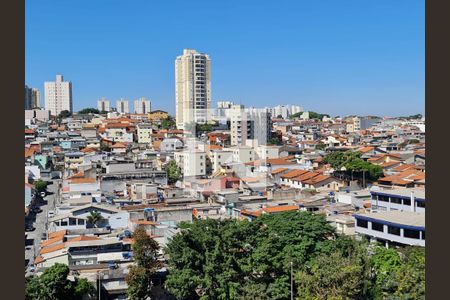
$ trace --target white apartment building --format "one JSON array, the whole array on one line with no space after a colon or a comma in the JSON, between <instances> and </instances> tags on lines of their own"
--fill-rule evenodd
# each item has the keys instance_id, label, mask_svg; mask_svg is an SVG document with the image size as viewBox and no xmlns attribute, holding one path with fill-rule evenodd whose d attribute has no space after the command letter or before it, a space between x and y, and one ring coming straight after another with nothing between
<instances>
[{"instance_id":1,"label":"white apartment building","mask_svg":"<svg viewBox=\"0 0 450 300\"><path fill-rule=\"evenodd\" d=\"M111 111L110 106L110 101L105 98L103 98L97 101L97 108L100 112L104 111L109 112Z\"/></svg>"},{"instance_id":2,"label":"white apartment building","mask_svg":"<svg viewBox=\"0 0 450 300\"><path fill-rule=\"evenodd\" d=\"M279 148L281 147L270 145L259 145L256 149L257 155L257 159L262 160L272 159L279 158Z\"/></svg>"},{"instance_id":3,"label":"white apartment building","mask_svg":"<svg viewBox=\"0 0 450 300\"><path fill-rule=\"evenodd\" d=\"M137 142L141 144L150 144L151 146L152 140L151 136L152 134L152 128L150 124L138 124L137 127Z\"/></svg>"},{"instance_id":4,"label":"white apartment building","mask_svg":"<svg viewBox=\"0 0 450 300\"><path fill-rule=\"evenodd\" d=\"M270 138L271 132L271 114L266 109L250 108L246 108L242 105L233 105L230 111L230 123L231 145L245 145L248 139L255 139L259 145L265 145Z\"/></svg>"},{"instance_id":5,"label":"white apartment building","mask_svg":"<svg viewBox=\"0 0 450 300\"><path fill-rule=\"evenodd\" d=\"M177 164L182 170L183 176L187 177L192 176L204 176L206 173L206 153L202 151L192 151L188 150L184 151L174 152L174 158Z\"/></svg>"},{"instance_id":6,"label":"white apartment building","mask_svg":"<svg viewBox=\"0 0 450 300\"><path fill-rule=\"evenodd\" d=\"M56 81L52 82L44 82L45 105L45 109L50 110L51 114L57 116L60 112L65 110L73 112L72 91L72 83L69 81L64 81L63 75L56 75Z\"/></svg>"},{"instance_id":7,"label":"white apartment building","mask_svg":"<svg viewBox=\"0 0 450 300\"><path fill-rule=\"evenodd\" d=\"M270 112L272 117L277 118L280 116L284 119L288 118L292 115L303 111L303 108L299 106L295 105L280 105L270 108L266 108L267 111Z\"/></svg>"},{"instance_id":8,"label":"white apartment building","mask_svg":"<svg viewBox=\"0 0 450 300\"><path fill-rule=\"evenodd\" d=\"M118 113L125 114L130 112L129 109L129 101L122 98L121 99L116 101L116 110Z\"/></svg>"},{"instance_id":9,"label":"white apartment building","mask_svg":"<svg viewBox=\"0 0 450 300\"><path fill-rule=\"evenodd\" d=\"M205 123L210 120L211 100L211 79L210 75L211 65L211 61L208 54L200 53L193 49L183 49L183 55L177 57L175 61L175 79L176 113L176 118L177 128L184 129L189 124L194 122L200 124Z\"/></svg>"},{"instance_id":10,"label":"white apartment building","mask_svg":"<svg viewBox=\"0 0 450 300\"><path fill-rule=\"evenodd\" d=\"M134 101L134 110L136 114L146 114L151 112L151 101L146 99L145 97L142 97Z\"/></svg>"},{"instance_id":11,"label":"white apartment building","mask_svg":"<svg viewBox=\"0 0 450 300\"><path fill-rule=\"evenodd\" d=\"M225 149L221 150L213 150L210 155L212 167L212 172L214 173L221 169L221 165L228 163L229 163L233 161L234 153L232 150L228 149Z\"/></svg>"}]
</instances>

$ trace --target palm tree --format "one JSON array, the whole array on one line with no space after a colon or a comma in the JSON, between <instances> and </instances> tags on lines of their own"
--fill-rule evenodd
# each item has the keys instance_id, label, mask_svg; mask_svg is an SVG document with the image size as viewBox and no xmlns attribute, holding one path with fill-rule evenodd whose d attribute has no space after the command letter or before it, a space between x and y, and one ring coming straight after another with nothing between
<instances>
[{"instance_id":1,"label":"palm tree","mask_svg":"<svg viewBox=\"0 0 450 300\"><path fill-rule=\"evenodd\" d=\"M97 211L91 211L89 216L87 217L87 221L90 223L95 227L97 227L97 224L104 219L101 214Z\"/></svg>"}]
</instances>

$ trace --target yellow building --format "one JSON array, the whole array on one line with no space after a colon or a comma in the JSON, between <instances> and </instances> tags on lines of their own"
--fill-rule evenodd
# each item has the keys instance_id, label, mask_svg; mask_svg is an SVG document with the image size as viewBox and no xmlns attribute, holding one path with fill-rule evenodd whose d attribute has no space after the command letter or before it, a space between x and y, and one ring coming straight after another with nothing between
<instances>
[{"instance_id":1,"label":"yellow building","mask_svg":"<svg viewBox=\"0 0 450 300\"><path fill-rule=\"evenodd\" d=\"M158 122L168 118L168 116L169 116L167 112L160 110L156 110L154 111L153 111L148 114L148 118L150 122Z\"/></svg>"}]
</instances>

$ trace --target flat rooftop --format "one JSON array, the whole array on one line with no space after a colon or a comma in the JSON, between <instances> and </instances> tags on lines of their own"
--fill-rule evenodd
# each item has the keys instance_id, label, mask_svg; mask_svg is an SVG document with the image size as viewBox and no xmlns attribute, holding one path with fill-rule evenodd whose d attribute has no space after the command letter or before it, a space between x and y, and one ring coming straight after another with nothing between
<instances>
[{"instance_id":1,"label":"flat rooftop","mask_svg":"<svg viewBox=\"0 0 450 300\"><path fill-rule=\"evenodd\" d=\"M376 212L361 214L354 214L355 218L367 219L377 221L383 221L389 223L400 225L404 225L412 227L416 227L425 228L425 214L421 213L412 212L406 211L388 211L384 212Z\"/></svg>"},{"instance_id":2,"label":"flat rooftop","mask_svg":"<svg viewBox=\"0 0 450 300\"><path fill-rule=\"evenodd\" d=\"M371 193L383 194L400 196L409 198L411 196L411 192L414 192L414 195L416 198L425 199L425 191L424 189L410 188L406 188L404 189L400 189L382 190L384 189L376 190L372 190Z\"/></svg>"}]
</instances>

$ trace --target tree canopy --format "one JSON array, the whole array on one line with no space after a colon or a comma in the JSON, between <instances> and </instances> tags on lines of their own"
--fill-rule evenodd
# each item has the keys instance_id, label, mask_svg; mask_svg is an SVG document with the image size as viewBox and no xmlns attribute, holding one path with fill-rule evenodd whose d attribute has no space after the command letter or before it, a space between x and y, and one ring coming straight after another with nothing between
<instances>
[{"instance_id":1,"label":"tree canopy","mask_svg":"<svg viewBox=\"0 0 450 300\"><path fill-rule=\"evenodd\" d=\"M59 119L67 118L73 115L72 114L71 112L67 110L64 110L60 112L58 116Z\"/></svg>"},{"instance_id":2,"label":"tree canopy","mask_svg":"<svg viewBox=\"0 0 450 300\"><path fill-rule=\"evenodd\" d=\"M86 295L91 295L95 294L95 287L85 279L81 279L77 278L73 281L68 280L67 277L69 274L69 269L67 265L56 263L55 265L45 270L41 276L28 278L26 280L25 295L25 299L33 300L36 299L51 299L60 300L81 299Z\"/></svg>"},{"instance_id":3,"label":"tree canopy","mask_svg":"<svg viewBox=\"0 0 450 300\"><path fill-rule=\"evenodd\" d=\"M175 120L169 115L166 119L162 120L161 124L161 128L168 130L169 129L175 128L176 124Z\"/></svg>"},{"instance_id":4,"label":"tree canopy","mask_svg":"<svg viewBox=\"0 0 450 300\"><path fill-rule=\"evenodd\" d=\"M42 192L46 191L48 184L49 183L43 180L39 179L34 182L34 186L37 192Z\"/></svg>"},{"instance_id":5,"label":"tree canopy","mask_svg":"<svg viewBox=\"0 0 450 300\"><path fill-rule=\"evenodd\" d=\"M130 267L129 273L127 275L126 279L128 286L127 293L130 299L145 299L150 295L152 286L151 277L161 265L157 258L157 254L159 247L156 241L155 241L148 235L143 227L137 227L133 234L133 238L134 242L132 246L133 254L136 264Z\"/></svg>"},{"instance_id":6,"label":"tree canopy","mask_svg":"<svg viewBox=\"0 0 450 300\"><path fill-rule=\"evenodd\" d=\"M423 249L411 248L402 255L395 250L371 245L364 241L357 241L351 237L338 235L322 215L296 211L270 215L263 215L252 221L224 220L205 219L179 225L181 230L167 245L166 253L169 257L169 273L166 283L168 290L178 299L290 299L290 265L292 261L294 283L294 294L296 299L386 299L386 295L400 299L423 299L425 283L424 256Z\"/></svg>"},{"instance_id":7,"label":"tree canopy","mask_svg":"<svg viewBox=\"0 0 450 300\"><path fill-rule=\"evenodd\" d=\"M361 176L362 171L366 172L367 179L372 180L376 180L383 175L383 169L379 166L363 160L360 152L348 151L336 151L326 155L323 162L329 164L337 171L341 171L344 166L346 173L357 172L354 176Z\"/></svg>"},{"instance_id":8,"label":"tree canopy","mask_svg":"<svg viewBox=\"0 0 450 300\"><path fill-rule=\"evenodd\" d=\"M182 173L181 170L176 163L175 160L170 160L167 165L166 168L168 176L168 182L169 184L173 184L177 182L182 177Z\"/></svg>"},{"instance_id":9,"label":"tree canopy","mask_svg":"<svg viewBox=\"0 0 450 300\"><path fill-rule=\"evenodd\" d=\"M100 114L100 111L98 109L94 108L85 108L81 110L77 113L80 114L91 114L89 113L96 114Z\"/></svg>"}]
</instances>

